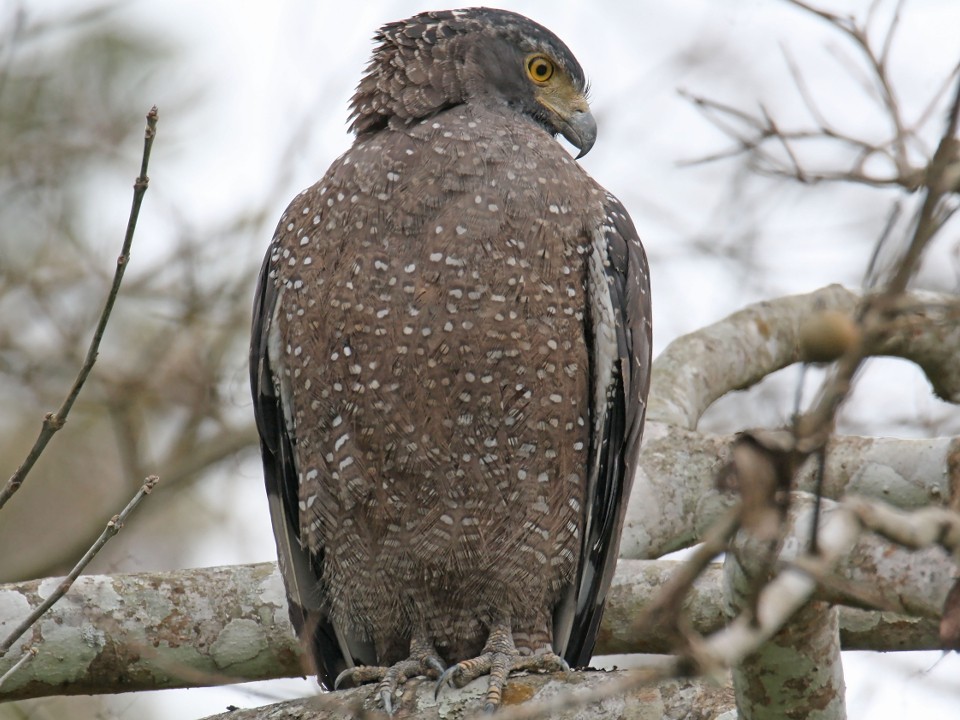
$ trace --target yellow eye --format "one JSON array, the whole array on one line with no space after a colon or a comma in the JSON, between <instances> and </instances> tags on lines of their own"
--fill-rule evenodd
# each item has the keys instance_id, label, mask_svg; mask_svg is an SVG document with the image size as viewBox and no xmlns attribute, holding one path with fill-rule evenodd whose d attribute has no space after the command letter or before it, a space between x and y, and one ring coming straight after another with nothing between
<instances>
[{"instance_id":1,"label":"yellow eye","mask_svg":"<svg viewBox=\"0 0 960 720\"><path fill-rule=\"evenodd\" d=\"M545 83L550 80L555 71L555 66L552 60L541 54L535 54L528 57L526 66L529 78L537 83Z\"/></svg>"}]
</instances>

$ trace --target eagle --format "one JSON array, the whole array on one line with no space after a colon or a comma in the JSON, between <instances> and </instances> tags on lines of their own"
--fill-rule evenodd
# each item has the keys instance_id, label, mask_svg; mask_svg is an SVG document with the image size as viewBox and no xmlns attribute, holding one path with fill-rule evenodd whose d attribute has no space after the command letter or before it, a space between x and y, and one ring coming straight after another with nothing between
<instances>
[{"instance_id":1,"label":"eagle","mask_svg":"<svg viewBox=\"0 0 960 720\"><path fill-rule=\"evenodd\" d=\"M591 178L555 138L560 134L584 156L597 139L584 71L559 37L526 17L502 10L472 8L425 13L384 25L374 37L376 47L351 102L352 146L285 209L263 262L253 309L250 374L270 512L293 625L322 687L375 682L380 702L389 711L402 684L421 675L455 687L488 675L485 708L497 709L511 671L556 671L589 663L616 562L620 535L641 441L651 364L651 313L648 263L637 231L622 203Z\"/></svg>"}]
</instances>

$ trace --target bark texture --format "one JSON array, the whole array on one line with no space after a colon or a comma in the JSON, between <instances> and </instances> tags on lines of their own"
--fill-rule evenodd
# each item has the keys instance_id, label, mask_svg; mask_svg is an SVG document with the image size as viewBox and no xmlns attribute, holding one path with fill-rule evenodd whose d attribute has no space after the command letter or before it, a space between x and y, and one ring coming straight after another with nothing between
<instances>
[{"instance_id":1,"label":"bark texture","mask_svg":"<svg viewBox=\"0 0 960 720\"><path fill-rule=\"evenodd\" d=\"M193 687L303 675L300 652L283 604L283 587L275 563L131 575L85 576L0 663L0 676L22 657L24 645L34 644L42 650L0 686L0 701L63 694L96 694L179 687ZM886 599L900 598L911 615L840 608L841 639L845 650L937 649L939 611L952 583L953 564L939 548L912 553L868 535L857 543L844 575L855 581L869 575ZM620 561L601 628L596 655L670 652L674 646L664 628L652 628L638 635L632 620L678 566L678 561ZM715 564L698 580L684 605L696 631L706 635L724 627L722 570ZM56 584L56 578L0 586L0 632L15 623Z\"/></svg>"}]
</instances>

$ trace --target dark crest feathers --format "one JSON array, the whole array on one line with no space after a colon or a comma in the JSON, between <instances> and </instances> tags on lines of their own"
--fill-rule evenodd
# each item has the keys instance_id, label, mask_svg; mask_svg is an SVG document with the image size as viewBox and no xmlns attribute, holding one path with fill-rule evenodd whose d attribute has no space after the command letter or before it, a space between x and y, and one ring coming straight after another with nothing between
<instances>
[{"instance_id":1,"label":"dark crest feathers","mask_svg":"<svg viewBox=\"0 0 960 720\"><path fill-rule=\"evenodd\" d=\"M471 8L464 10L424 12L407 20L385 24L374 36L375 48L370 61L351 101L350 130L359 135L383 129L392 118L405 123L428 117L466 101L464 70L470 44L496 37L507 38L521 48L549 50L579 84L586 86L583 72L570 50L552 32L525 17L511 12L484 8Z\"/></svg>"}]
</instances>

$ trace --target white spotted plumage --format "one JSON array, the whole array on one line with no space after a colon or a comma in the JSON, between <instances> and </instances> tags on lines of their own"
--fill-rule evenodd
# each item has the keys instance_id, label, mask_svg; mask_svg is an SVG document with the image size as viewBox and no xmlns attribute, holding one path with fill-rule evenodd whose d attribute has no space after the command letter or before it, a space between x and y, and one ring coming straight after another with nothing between
<instances>
[{"instance_id":1,"label":"white spotted plumage","mask_svg":"<svg viewBox=\"0 0 960 720\"><path fill-rule=\"evenodd\" d=\"M589 658L615 557L620 515L637 452L649 363L649 311L644 258L634 229L616 201L604 193L545 131L539 120L484 100L435 105L439 98L469 89L467 80L439 61L422 66L429 53L442 53L448 34L470 32L492 19L547 38L545 30L503 11L474 10L455 15L436 13L383 29L383 76L374 69L361 81L353 108L357 140L317 184L298 196L284 214L265 262L255 315L251 370L274 526L298 626L327 685L343 666L399 663L423 637L445 661L454 662L479 654L492 630L508 621L516 646L529 655L555 650L577 664ZM554 38L545 41L582 89L582 70Z\"/></svg>"}]
</instances>

